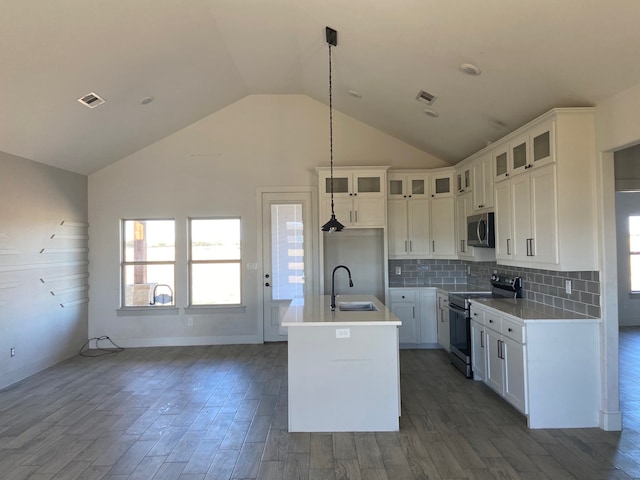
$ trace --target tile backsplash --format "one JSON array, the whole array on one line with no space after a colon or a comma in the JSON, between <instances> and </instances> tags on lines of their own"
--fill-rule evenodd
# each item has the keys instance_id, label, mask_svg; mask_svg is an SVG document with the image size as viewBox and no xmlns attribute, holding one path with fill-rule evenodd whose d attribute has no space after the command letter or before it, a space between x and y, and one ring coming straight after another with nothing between
<instances>
[{"instance_id":1,"label":"tile backsplash","mask_svg":"<svg viewBox=\"0 0 640 480\"><path fill-rule=\"evenodd\" d=\"M489 276L496 271L512 276L521 276L523 280L523 289L524 297L535 302L594 317L600 317L600 290L599 271L564 272L497 265L496 262L470 262L459 260L407 259L405 260L389 260L389 287L417 287L428 286L451 287L462 284L467 284L472 287L490 288ZM571 294L567 294L565 288L566 279L571 281ZM399 266L400 274L395 274Z\"/></svg>"}]
</instances>

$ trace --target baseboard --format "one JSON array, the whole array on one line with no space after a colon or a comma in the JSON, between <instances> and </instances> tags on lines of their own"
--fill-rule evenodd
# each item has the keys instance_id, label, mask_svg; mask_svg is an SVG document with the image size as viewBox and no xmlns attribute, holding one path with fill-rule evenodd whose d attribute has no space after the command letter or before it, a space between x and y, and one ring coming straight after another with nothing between
<instances>
[{"instance_id":1,"label":"baseboard","mask_svg":"<svg viewBox=\"0 0 640 480\"><path fill-rule=\"evenodd\" d=\"M622 431L622 413L620 412L609 413L600 411L600 428L606 431Z\"/></svg>"},{"instance_id":2,"label":"baseboard","mask_svg":"<svg viewBox=\"0 0 640 480\"><path fill-rule=\"evenodd\" d=\"M189 337L169 337L147 338L127 338L109 337L119 346L125 348L154 347L183 346L221 345L242 344L255 344L264 343L260 340L257 335L239 335L237 336L221 336Z\"/></svg>"}]
</instances>

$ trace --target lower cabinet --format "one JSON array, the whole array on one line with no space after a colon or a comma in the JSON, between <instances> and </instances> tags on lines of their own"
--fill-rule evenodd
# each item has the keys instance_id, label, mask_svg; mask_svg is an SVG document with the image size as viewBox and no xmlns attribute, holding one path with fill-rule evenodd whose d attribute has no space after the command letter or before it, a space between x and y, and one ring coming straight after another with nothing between
<instances>
[{"instance_id":1,"label":"lower cabinet","mask_svg":"<svg viewBox=\"0 0 640 480\"><path fill-rule=\"evenodd\" d=\"M443 293L438 292L437 297L437 334L438 344L448 352L450 351L450 335L449 318L448 299L448 295Z\"/></svg>"},{"instance_id":2,"label":"lower cabinet","mask_svg":"<svg viewBox=\"0 0 640 480\"><path fill-rule=\"evenodd\" d=\"M389 309L401 320L402 324L399 328L399 340L401 347L410 348L438 348L438 333L436 305L436 288L430 287L422 288L389 288L390 304Z\"/></svg>"},{"instance_id":3,"label":"lower cabinet","mask_svg":"<svg viewBox=\"0 0 640 480\"><path fill-rule=\"evenodd\" d=\"M600 319L586 318L567 318L561 311L557 317L543 313L541 318L523 320L501 311L481 304L473 303L471 309L472 363L474 379L482 381L519 411L526 416L529 428L576 428L595 427L599 425L599 329Z\"/></svg>"},{"instance_id":4,"label":"lower cabinet","mask_svg":"<svg viewBox=\"0 0 640 480\"><path fill-rule=\"evenodd\" d=\"M524 344L519 343L503 333L513 334L522 328L492 312L480 311L482 319L474 320L479 317L477 308L472 310L472 320L480 329L480 338L476 340L480 345L480 351L473 356L477 358L484 354L484 364L480 364L480 371L484 370L484 375L478 377L521 412L527 414L525 383L525 366L524 361L525 349ZM476 343L472 342L472 352Z\"/></svg>"}]
</instances>

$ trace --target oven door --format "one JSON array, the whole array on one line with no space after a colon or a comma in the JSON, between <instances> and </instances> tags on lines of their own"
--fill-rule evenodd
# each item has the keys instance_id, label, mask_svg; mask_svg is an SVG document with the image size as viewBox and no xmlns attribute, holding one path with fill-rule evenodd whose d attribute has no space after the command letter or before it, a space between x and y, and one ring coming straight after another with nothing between
<instances>
[{"instance_id":1,"label":"oven door","mask_svg":"<svg viewBox=\"0 0 640 480\"><path fill-rule=\"evenodd\" d=\"M467 314L466 310L450 303L449 307L450 313L450 340L451 362L469 378L472 377L471 367L470 324L470 319Z\"/></svg>"}]
</instances>

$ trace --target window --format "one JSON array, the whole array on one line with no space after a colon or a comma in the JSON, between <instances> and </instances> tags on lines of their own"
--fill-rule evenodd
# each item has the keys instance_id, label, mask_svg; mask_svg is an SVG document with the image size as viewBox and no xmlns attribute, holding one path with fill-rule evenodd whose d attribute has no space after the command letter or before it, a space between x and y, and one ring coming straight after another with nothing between
<instances>
[{"instance_id":1,"label":"window","mask_svg":"<svg viewBox=\"0 0 640 480\"><path fill-rule=\"evenodd\" d=\"M190 259L189 263L190 275L190 302L191 306L214 305L239 305L241 301L241 263L240 218L223 218L221 219L190 219Z\"/></svg>"},{"instance_id":2,"label":"window","mask_svg":"<svg viewBox=\"0 0 640 480\"><path fill-rule=\"evenodd\" d=\"M175 277L175 220L123 220L122 285L123 283L122 303L124 307L159 306L174 305Z\"/></svg>"},{"instance_id":3,"label":"window","mask_svg":"<svg viewBox=\"0 0 640 480\"><path fill-rule=\"evenodd\" d=\"M630 262L630 272L631 280L630 278L631 291L640 293L640 216L636 215L629 216L629 240Z\"/></svg>"}]
</instances>

